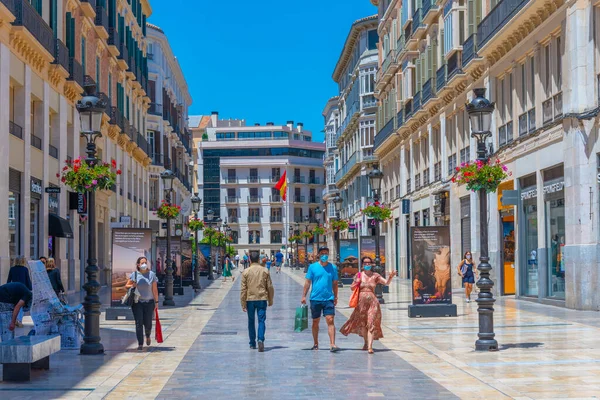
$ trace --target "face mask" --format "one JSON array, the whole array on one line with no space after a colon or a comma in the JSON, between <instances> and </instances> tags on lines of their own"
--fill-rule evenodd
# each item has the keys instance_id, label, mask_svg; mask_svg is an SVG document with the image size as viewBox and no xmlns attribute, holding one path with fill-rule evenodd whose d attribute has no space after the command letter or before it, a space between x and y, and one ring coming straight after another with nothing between
<instances>
[{"instance_id":1,"label":"face mask","mask_svg":"<svg viewBox=\"0 0 600 400\"><path fill-rule=\"evenodd\" d=\"M144 263L140 265L140 269L145 270L149 267L148 266L146 263Z\"/></svg>"},{"instance_id":2,"label":"face mask","mask_svg":"<svg viewBox=\"0 0 600 400\"><path fill-rule=\"evenodd\" d=\"M466 257L467 259L471 259L471 255L467 255Z\"/></svg>"},{"instance_id":3,"label":"face mask","mask_svg":"<svg viewBox=\"0 0 600 400\"><path fill-rule=\"evenodd\" d=\"M370 271L372 268L372 266L370 265L366 265L365 267L364 265L364 270L366 271Z\"/></svg>"},{"instance_id":4,"label":"face mask","mask_svg":"<svg viewBox=\"0 0 600 400\"><path fill-rule=\"evenodd\" d=\"M321 255L320 257L320 261L323 262L327 262L328 260L328 255Z\"/></svg>"}]
</instances>

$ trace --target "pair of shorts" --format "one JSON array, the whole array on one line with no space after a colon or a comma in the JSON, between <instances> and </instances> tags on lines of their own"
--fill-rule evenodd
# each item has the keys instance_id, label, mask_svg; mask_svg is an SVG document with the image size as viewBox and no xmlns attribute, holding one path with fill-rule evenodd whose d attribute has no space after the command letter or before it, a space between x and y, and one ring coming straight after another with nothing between
<instances>
[{"instance_id":1,"label":"pair of shorts","mask_svg":"<svg viewBox=\"0 0 600 400\"><path fill-rule=\"evenodd\" d=\"M316 319L321 317L321 315L326 316L330 315L333 316L335 315L335 308L333 300L323 301L318 301L310 300L310 306L312 319Z\"/></svg>"}]
</instances>

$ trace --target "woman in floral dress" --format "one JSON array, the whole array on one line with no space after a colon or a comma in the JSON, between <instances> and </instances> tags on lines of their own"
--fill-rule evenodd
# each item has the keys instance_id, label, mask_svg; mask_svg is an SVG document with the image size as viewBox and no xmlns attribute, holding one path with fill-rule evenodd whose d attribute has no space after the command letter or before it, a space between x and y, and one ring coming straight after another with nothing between
<instances>
[{"instance_id":1,"label":"woman in floral dress","mask_svg":"<svg viewBox=\"0 0 600 400\"><path fill-rule=\"evenodd\" d=\"M360 335L364 340L363 350L368 350L369 355L374 353L372 346L374 341L383 337L381 326L381 312L380 305L375 294L375 288L378 283L384 285L389 285L396 273L395 271L391 272L387 280L377 273L372 272L372 259L366 255L361 261L363 267L363 271L357 274L351 287L353 291L357 285L360 285L360 289L358 305L355 309L350 318L342 327L339 331L346 336L351 333Z\"/></svg>"}]
</instances>

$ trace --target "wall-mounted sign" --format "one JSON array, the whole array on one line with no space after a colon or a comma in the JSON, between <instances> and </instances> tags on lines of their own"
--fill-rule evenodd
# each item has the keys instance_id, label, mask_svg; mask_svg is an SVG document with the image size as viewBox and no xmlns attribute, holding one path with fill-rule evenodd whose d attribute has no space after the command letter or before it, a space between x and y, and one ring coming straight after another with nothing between
<instances>
[{"instance_id":1,"label":"wall-mounted sign","mask_svg":"<svg viewBox=\"0 0 600 400\"><path fill-rule=\"evenodd\" d=\"M543 186L543 194L549 194L561 191L564 189L564 181L559 181L561 182L557 182L546 184L548 185ZM521 193L521 200L525 200L537 197L538 193L537 189L532 189Z\"/></svg>"},{"instance_id":2,"label":"wall-mounted sign","mask_svg":"<svg viewBox=\"0 0 600 400\"><path fill-rule=\"evenodd\" d=\"M87 198L86 194L81 193L77 193L77 210L78 214L87 214Z\"/></svg>"},{"instance_id":3,"label":"wall-mounted sign","mask_svg":"<svg viewBox=\"0 0 600 400\"><path fill-rule=\"evenodd\" d=\"M52 186L53 187L46 187L45 189L45 193L54 194L59 194L61 193L61 189L60 187L56 187Z\"/></svg>"},{"instance_id":4,"label":"wall-mounted sign","mask_svg":"<svg viewBox=\"0 0 600 400\"><path fill-rule=\"evenodd\" d=\"M120 222L126 225L131 225L132 220L131 216L120 216Z\"/></svg>"},{"instance_id":5,"label":"wall-mounted sign","mask_svg":"<svg viewBox=\"0 0 600 400\"><path fill-rule=\"evenodd\" d=\"M31 192L36 194L40 195L43 193L43 189L41 180L37 179L38 178L31 177L30 182L30 188Z\"/></svg>"},{"instance_id":6,"label":"wall-mounted sign","mask_svg":"<svg viewBox=\"0 0 600 400\"><path fill-rule=\"evenodd\" d=\"M410 214L410 200L408 199L403 199L402 202L402 213L406 215L406 214Z\"/></svg>"}]
</instances>

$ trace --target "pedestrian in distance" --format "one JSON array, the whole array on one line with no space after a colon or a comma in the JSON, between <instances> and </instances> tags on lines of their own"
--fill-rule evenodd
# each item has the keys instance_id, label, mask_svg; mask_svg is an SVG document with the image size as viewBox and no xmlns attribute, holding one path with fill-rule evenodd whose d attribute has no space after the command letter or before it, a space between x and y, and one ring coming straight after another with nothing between
<instances>
[{"instance_id":1,"label":"pedestrian in distance","mask_svg":"<svg viewBox=\"0 0 600 400\"><path fill-rule=\"evenodd\" d=\"M12 283L16 282L21 283L30 291L32 291L32 284L28 268L25 266L26 262L25 257L21 256L17 256L14 261L12 266L9 270L9 274L7 279L7 283ZM16 322L16 327L23 327L22 320L24 312L22 308L18 315Z\"/></svg>"},{"instance_id":2,"label":"pedestrian in distance","mask_svg":"<svg viewBox=\"0 0 600 400\"><path fill-rule=\"evenodd\" d=\"M230 260L229 256L226 256L224 261L223 272L222 274L223 278L223 282L226 282L228 277L231 277L233 283L234 279L231 270L232 264Z\"/></svg>"},{"instance_id":3,"label":"pedestrian in distance","mask_svg":"<svg viewBox=\"0 0 600 400\"><path fill-rule=\"evenodd\" d=\"M472 260L472 255L470 251L467 251L458 266L458 273L461 277L465 288L466 300L467 304L471 301L470 296L473 289L473 285L475 282L475 264Z\"/></svg>"},{"instance_id":4,"label":"pedestrian in distance","mask_svg":"<svg viewBox=\"0 0 600 400\"><path fill-rule=\"evenodd\" d=\"M17 326L22 327L22 325L17 324L18 320L18 316L23 310L23 309L31 307L32 297L32 292L23 283L17 282L13 282L0 286L0 341L6 341L12 339L14 336L14 331ZM9 313L10 317L7 322L4 317ZM8 324L8 332L6 329Z\"/></svg>"},{"instance_id":5,"label":"pedestrian in distance","mask_svg":"<svg viewBox=\"0 0 600 400\"><path fill-rule=\"evenodd\" d=\"M269 259L267 259L265 263L265 265L267 269L267 270L270 274L270 270L272 265L272 261Z\"/></svg>"},{"instance_id":6,"label":"pedestrian in distance","mask_svg":"<svg viewBox=\"0 0 600 400\"><path fill-rule=\"evenodd\" d=\"M377 273L372 271L373 262L370 257L364 256L361 261L363 271L356 274L350 289L355 290L358 286L360 289L357 306L348 320L339 331L346 336L351 333L357 334L363 338L364 342L363 350L368 350L368 354L374 354L373 347L373 341L383 338L381 323L382 314L379 302L375 294L375 288L377 284L389 285L396 273L396 271L389 272L387 280Z\"/></svg>"},{"instance_id":7,"label":"pedestrian in distance","mask_svg":"<svg viewBox=\"0 0 600 400\"><path fill-rule=\"evenodd\" d=\"M156 307L158 307L158 280L156 275L149 267L147 257L138 257L136 264L136 271L131 274L126 285L127 289L134 287L140 295L132 305L132 311L134 316L136 329L136 335L138 343L138 350L142 350L144 341L144 332L147 346L151 346L151 341L152 321Z\"/></svg>"},{"instance_id":8,"label":"pedestrian in distance","mask_svg":"<svg viewBox=\"0 0 600 400\"><path fill-rule=\"evenodd\" d=\"M249 260L248 254L249 253L245 252L243 258L243 266L245 270L248 266Z\"/></svg>"},{"instance_id":9,"label":"pedestrian in distance","mask_svg":"<svg viewBox=\"0 0 600 400\"><path fill-rule=\"evenodd\" d=\"M46 270L51 284L54 291L59 298L61 298L61 293L65 292L63 284L61 279L60 270L56 268L55 262L54 258L48 258L46 264Z\"/></svg>"},{"instance_id":10,"label":"pedestrian in distance","mask_svg":"<svg viewBox=\"0 0 600 400\"><path fill-rule=\"evenodd\" d=\"M255 318L258 317L258 351L263 353L264 347L266 324L265 325L267 306L273 306L274 290L270 275L266 269L259 262L259 253L253 250L250 255L251 266L242 272L240 298L242 310L248 314L248 323L249 343L250 349L257 349L257 338Z\"/></svg>"},{"instance_id":11,"label":"pedestrian in distance","mask_svg":"<svg viewBox=\"0 0 600 400\"><path fill-rule=\"evenodd\" d=\"M310 305L312 320L312 331L314 342L312 350L319 350L318 340L320 319L322 315L325 317L328 328L328 333L330 340L330 352L336 352L340 349L335 345L335 327L334 322L335 312L335 308L338 298L338 277L337 270L332 264L328 262L329 250L326 246L319 248L318 252L319 260L309 266L306 276L301 303L306 305L306 298L310 288Z\"/></svg>"},{"instance_id":12,"label":"pedestrian in distance","mask_svg":"<svg viewBox=\"0 0 600 400\"><path fill-rule=\"evenodd\" d=\"M44 265L45 266L46 266L47 258L48 257L42 256L39 258L39 262L40 260Z\"/></svg>"},{"instance_id":13,"label":"pedestrian in distance","mask_svg":"<svg viewBox=\"0 0 600 400\"><path fill-rule=\"evenodd\" d=\"M235 260L236 269L240 269L239 268L240 257L239 254L236 254L234 258Z\"/></svg>"},{"instance_id":14,"label":"pedestrian in distance","mask_svg":"<svg viewBox=\"0 0 600 400\"><path fill-rule=\"evenodd\" d=\"M281 268L283 261L284 256L279 249L275 255L275 259L276 273L280 273L281 272Z\"/></svg>"}]
</instances>

